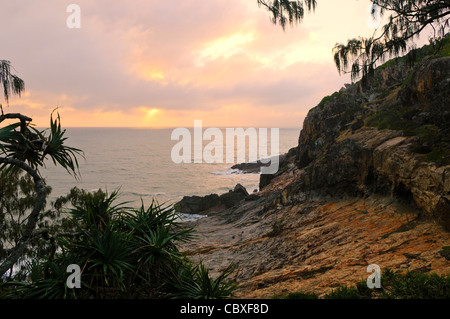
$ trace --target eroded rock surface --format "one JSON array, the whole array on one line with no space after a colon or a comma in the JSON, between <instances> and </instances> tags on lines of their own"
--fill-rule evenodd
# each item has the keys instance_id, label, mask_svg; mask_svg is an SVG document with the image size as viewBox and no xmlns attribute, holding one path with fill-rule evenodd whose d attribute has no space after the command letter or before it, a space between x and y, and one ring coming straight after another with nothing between
<instances>
[{"instance_id":1,"label":"eroded rock surface","mask_svg":"<svg viewBox=\"0 0 450 319\"><path fill-rule=\"evenodd\" d=\"M193 258L199 258L217 274L233 262L236 268L232 278L240 285L236 297L249 298L270 298L275 295L300 292L322 295L338 285L350 285L368 277L367 268L372 263L393 270L450 273L448 250L450 243L450 131L450 58L426 59L413 67L400 64L378 70L369 83L355 83L325 99L309 112L299 136L299 144L283 157L278 174L261 176L259 193L253 194L252 200L243 199L196 222L198 239L182 247Z\"/></svg>"}]
</instances>

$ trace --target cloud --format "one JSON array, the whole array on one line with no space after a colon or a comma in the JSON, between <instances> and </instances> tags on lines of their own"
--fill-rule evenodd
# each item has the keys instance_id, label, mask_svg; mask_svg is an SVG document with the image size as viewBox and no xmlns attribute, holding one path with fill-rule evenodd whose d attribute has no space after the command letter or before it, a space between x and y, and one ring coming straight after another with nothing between
<instances>
[{"instance_id":1,"label":"cloud","mask_svg":"<svg viewBox=\"0 0 450 319\"><path fill-rule=\"evenodd\" d=\"M81 29L66 28L67 6L72 2L57 0L20 0L6 2L1 5L0 20L2 59L10 59L20 77L24 79L29 94L23 98L12 100L11 108L21 108L43 118L57 105L66 108L70 123L80 124L90 113L98 122L98 126L138 123L144 125L144 120L164 116L178 119L189 114L212 117L216 111L216 117L233 121L233 114L226 116L225 112L237 106L248 110L240 110L240 114L252 114L254 121L266 122L265 115L254 111L259 108L271 113L273 118L291 113L300 116L317 103L322 96L340 88L346 79L338 76L332 64L331 50L334 31L330 33L330 11L325 9L319 21L313 17L320 12L321 7L311 17L311 22L285 31L271 24L267 12L257 6L256 0L235 0L232 5L226 0L205 1L201 0L168 1L82 0L76 1L81 9ZM297 124L301 118L286 117L286 125ZM153 116L148 117L148 110L155 110ZM319 4L336 5L325 0ZM103 112L108 121L101 123ZM238 126L240 119L234 117ZM166 119L167 123L177 122Z\"/></svg>"}]
</instances>

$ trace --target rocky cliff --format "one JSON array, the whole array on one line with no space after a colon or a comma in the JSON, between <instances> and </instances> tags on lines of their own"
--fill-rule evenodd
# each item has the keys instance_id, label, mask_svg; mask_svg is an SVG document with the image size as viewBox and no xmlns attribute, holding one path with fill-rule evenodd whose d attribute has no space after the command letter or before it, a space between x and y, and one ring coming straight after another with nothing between
<instances>
[{"instance_id":1,"label":"rocky cliff","mask_svg":"<svg viewBox=\"0 0 450 319\"><path fill-rule=\"evenodd\" d=\"M450 57L443 57L429 60L425 59L414 67L408 67L404 62L378 71L364 89L360 83L348 87L324 100L308 114L300 135L296 163L299 168L305 168L305 173L298 181L294 193L299 191L338 195L365 196L375 193L391 196L417 206L426 215L434 218L450 231L450 168L449 164L450 136Z\"/></svg>"},{"instance_id":2,"label":"rocky cliff","mask_svg":"<svg viewBox=\"0 0 450 319\"><path fill-rule=\"evenodd\" d=\"M311 110L304 121L297 146L281 158L279 173L269 176L261 175L260 191L250 199L246 198L231 207L209 212L209 217L198 221L196 227L200 236L198 240L185 247L186 252L202 259L211 269L219 271L233 261L236 267L234 278L240 286L237 297L265 297L299 291L321 294L338 285L352 283L368 276L365 268L373 263L398 270L445 273L450 271L448 250L450 239L450 57L426 47L405 57L390 61L378 69L372 77L345 87L324 99Z\"/></svg>"}]
</instances>

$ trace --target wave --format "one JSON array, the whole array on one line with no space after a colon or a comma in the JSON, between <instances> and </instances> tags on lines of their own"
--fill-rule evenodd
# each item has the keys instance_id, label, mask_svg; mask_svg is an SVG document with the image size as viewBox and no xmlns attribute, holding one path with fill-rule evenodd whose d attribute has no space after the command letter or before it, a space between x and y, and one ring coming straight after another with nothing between
<instances>
[{"instance_id":1,"label":"wave","mask_svg":"<svg viewBox=\"0 0 450 319\"><path fill-rule=\"evenodd\" d=\"M260 172L246 172L239 169L234 169L230 168L226 170L219 172L210 172L211 174L216 175L254 175L260 175Z\"/></svg>"},{"instance_id":2,"label":"wave","mask_svg":"<svg viewBox=\"0 0 450 319\"><path fill-rule=\"evenodd\" d=\"M231 169L231 168L224 171L218 172L210 172L211 174L216 175L231 175L240 174L244 174L244 172L238 169Z\"/></svg>"},{"instance_id":3,"label":"wave","mask_svg":"<svg viewBox=\"0 0 450 319\"><path fill-rule=\"evenodd\" d=\"M130 195L141 197L150 197L166 195L167 194L163 192L157 193L145 194L143 193L129 192Z\"/></svg>"},{"instance_id":4,"label":"wave","mask_svg":"<svg viewBox=\"0 0 450 319\"><path fill-rule=\"evenodd\" d=\"M195 221L200 219L203 218L207 217L207 215L191 214L187 214L178 212L176 213L179 219L183 222Z\"/></svg>"}]
</instances>

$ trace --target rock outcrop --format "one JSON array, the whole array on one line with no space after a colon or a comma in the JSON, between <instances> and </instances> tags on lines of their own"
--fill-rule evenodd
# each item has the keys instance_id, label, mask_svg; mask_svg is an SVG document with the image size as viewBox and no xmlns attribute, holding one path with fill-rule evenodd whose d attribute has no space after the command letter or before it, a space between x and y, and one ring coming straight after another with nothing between
<instances>
[{"instance_id":1,"label":"rock outcrop","mask_svg":"<svg viewBox=\"0 0 450 319\"><path fill-rule=\"evenodd\" d=\"M295 163L305 173L286 191L293 202L296 197L305 194L344 196L367 196L374 193L393 197L417 206L425 215L435 218L450 232L450 130L450 57L446 57L424 61L414 68L400 64L380 71L370 80L368 88L363 89L360 83L353 84L325 99L308 113L300 134ZM260 186L260 190L277 175L263 177L264 184ZM442 155L433 158L434 152ZM278 175L283 173L282 166Z\"/></svg>"},{"instance_id":2,"label":"rock outcrop","mask_svg":"<svg viewBox=\"0 0 450 319\"><path fill-rule=\"evenodd\" d=\"M269 298L275 295L301 291L320 295L339 285L353 283L367 277L367 266L374 263L384 268L407 271L450 273L450 261L447 253L450 240L450 57L427 57L414 64L407 63L407 58L401 58L377 69L370 80L349 85L323 100L307 114L297 144L280 161L280 169L275 175L261 175L259 192L253 201L242 200L223 210L196 222L196 229L202 235L200 239L185 246L185 252L202 259L213 271L221 271L233 261L236 268L233 277L240 286L237 296L247 298Z\"/></svg>"},{"instance_id":3,"label":"rock outcrop","mask_svg":"<svg viewBox=\"0 0 450 319\"><path fill-rule=\"evenodd\" d=\"M183 199L174 205L175 210L180 213L189 214L207 214L211 212L215 212L220 211L224 209L233 207L234 206L245 199L250 196L245 187L238 183L233 189L226 193L220 195L216 194L212 194L204 196L184 196Z\"/></svg>"},{"instance_id":4,"label":"rock outcrop","mask_svg":"<svg viewBox=\"0 0 450 319\"><path fill-rule=\"evenodd\" d=\"M236 164L231 167L231 169L236 169L246 174L259 174L261 171L261 167L265 166L269 166L269 164L261 162L262 161L258 160L254 162Z\"/></svg>"},{"instance_id":5,"label":"rock outcrop","mask_svg":"<svg viewBox=\"0 0 450 319\"><path fill-rule=\"evenodd\" d=\"M183 199L174 205L175 210L180 213L189 214L198 214L203 213L213 208L220 207L222 203L219 201L219 197L216 193L204 196L184 196Z\"/></svg>"},{"instance_id":6,"label":"rock outcrop","mask_svg":"<svg viewBox=\"0 0 450 319\"><path fill-rule=\"evenodd\" d=\"M412 79L405 83L408 78L400 78L396 84L388 86L383 82L378 86L376 93L386 95L371 101L366 96L373 96L373 90L357 92L354 87L337 95L328 102L313 109L305 120L305 124L300 136L297 164L299 168L305 168L305 174L298 180L298 191L303 192L315 191L324 194L363 196L375 193L392 196L418 206L423 213L438 220L446 229L450 231L450 167L448 163L450 111L450 57L423 62L411 75ZM431 141L438 144L435 149L443 151L444 156L436 161L426 159L433 149L429 147L425 152L421 151L423 144ZM399 129L381 129L377 122L380 118L394 128L401 123ZM390 119L388 113L402 110L403 117ZM391 79L386 70L379 75L383 79ZM353 126L359 122L365 122L365 126Z\"/></svg>"}]
</instances>

